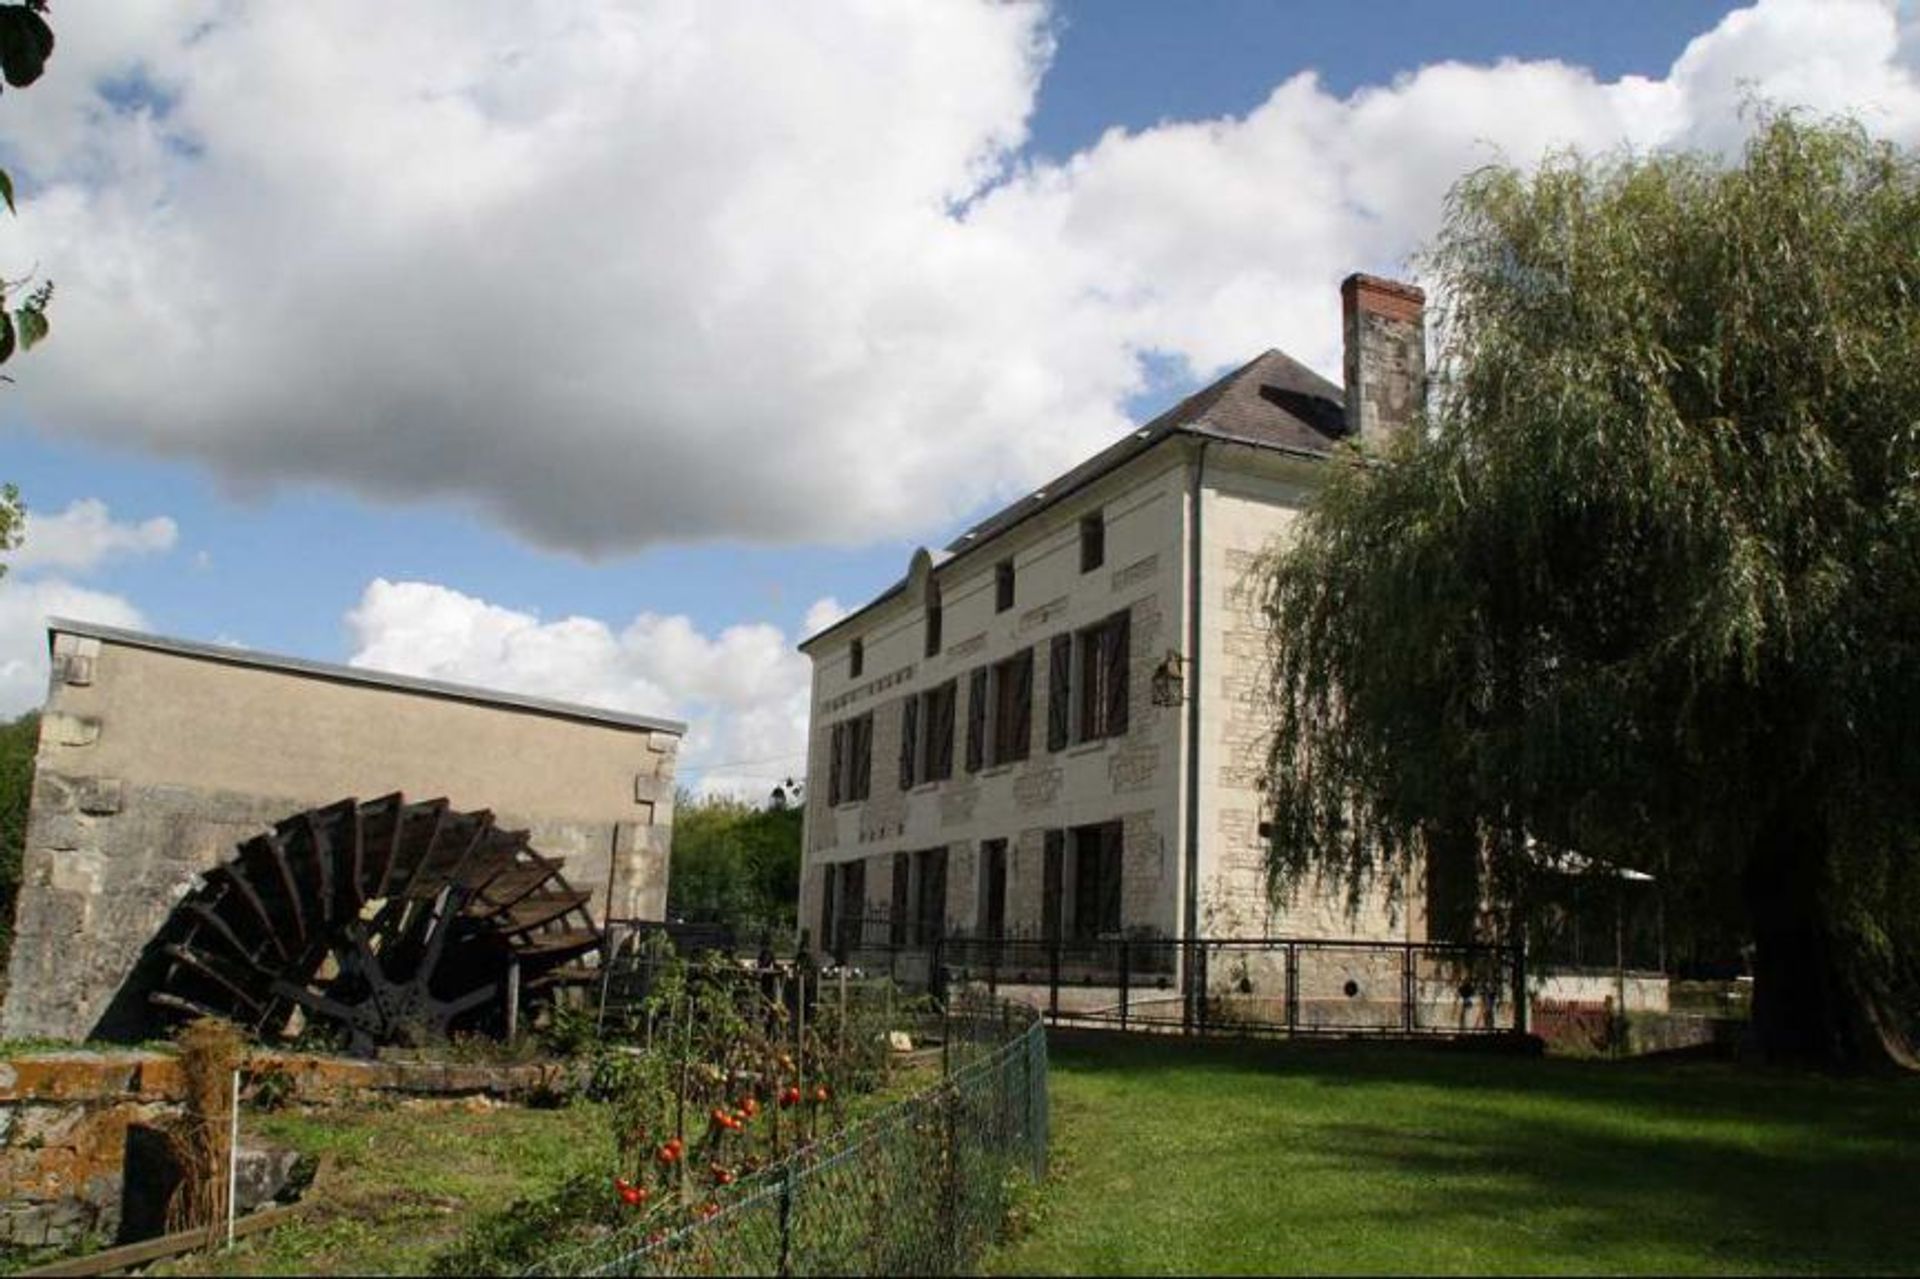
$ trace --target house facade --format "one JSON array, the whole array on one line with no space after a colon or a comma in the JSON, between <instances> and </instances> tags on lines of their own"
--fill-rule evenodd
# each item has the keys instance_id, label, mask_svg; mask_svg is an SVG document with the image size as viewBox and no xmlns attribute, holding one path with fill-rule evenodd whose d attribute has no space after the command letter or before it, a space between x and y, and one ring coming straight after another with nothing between
<instances>
[{"instance_id":1,"label":"house facade","mask_svg":"<svg viewBox=\"0 0 1920 1279\"><path fill-rule=\"evenodd\" d=\"M814 665L800 923L821 951L958 936L1066 940L1294 937L1418 941L1426 938L1422 894L1350 904L1344 891L1304 889L1275 906L1265 891L1262 778L1268 722L1259 562L1307 507L1342 441L1399 429L1417 416L1425 384L1422 294L1409 285L1357 275L1343 283L1346 390L1277 351L1268 351L937 551L917 550L902 581L800 646Z\"/></svg>"}]
</instances>

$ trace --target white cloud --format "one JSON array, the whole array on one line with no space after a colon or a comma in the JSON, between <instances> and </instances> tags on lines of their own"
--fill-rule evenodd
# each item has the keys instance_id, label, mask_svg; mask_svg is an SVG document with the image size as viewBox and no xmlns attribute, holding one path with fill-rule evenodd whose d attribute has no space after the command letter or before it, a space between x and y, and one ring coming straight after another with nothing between
<instances>
[{"instance_id":1,"label":"white cloud","mask_svg":"<svg viewBox=\"0 0 1920 1279\"><path fill-rule=\"evenodd\" d=\"M547 622L437 584L375 579L346 619L354 645L353 665L564 699L596 706L685 719L690 725L681 758L682 777L700 789L763 797L782 776L804 776L810 666L780 629L766 624L735 625L709 636L684 617L642 613L618 630L599 620L574 616ZM808 612L811 618L836 605L822 600Z\"/></svg>"},{"instance_id":2,"label":"white cloud","mask_svg":"<svg viewBox=\"0 0 1920 1279\"><path fill-rule=\"evenodd\" d=\"M14 572L53 568L83 573L114 557L143 555L171 550L179 535L174 519L160 515L138 523L124 523L113 520L106 504L96 498L73 500L64 511L51 516L28 512L22 545L10 554L7 561Z\"/></svg>"},{"instance_id":3,"label":"white cloud","mask_svg":"<svg viewBox=\"0 0 1920 1279\"><path fill-rule=\"evenodd\" d=\"M138 609L118 596L87 589L58 578L23 581L10 574L0 581L0 716L11 718L41 705L46 695L49 667L45 619L54 616L137 629L147 624Z\"/></svg>"},{"instance_id":4,"label":"white cloud","mask_svg":"<svg viewBox=\"0 0 1920 1279\"><path fill-rule=\"evenodd\" d=\"M360 3L236 6L208 0L62 8L59 51L44 81L9 101L18 173L33 177L9 251L60 281L55 340L37 353L22 391L47 429L201 459L239 485L319 478L380 498L464 500L541 543L591 552L713 537L856 540L945 530L959 514L1060 468L1116 434L1148 351L1210 370L1274 344L1337 371L1337 280L1352 268L1393 272L1436 224L1440 197L1455 176L1495 155L1528 162L1549 145L1731 145L1747 94L1860 113L1890 137L1920 138L1915 27L1873 0L1767 0L1698 37L1664 77L1606 82L1559 62L1436 65L1342 99L1301 74L1245 117L1115 133L1059 166L1016 163L1047 55L1043 9L988 3L746 5L721 0Z\"/></svg>"}]
</instances>

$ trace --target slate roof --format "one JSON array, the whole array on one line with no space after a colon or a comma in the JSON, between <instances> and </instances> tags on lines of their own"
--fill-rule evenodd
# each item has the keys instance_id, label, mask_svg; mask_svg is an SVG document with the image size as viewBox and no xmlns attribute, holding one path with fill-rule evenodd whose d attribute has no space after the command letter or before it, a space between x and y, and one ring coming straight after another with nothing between
<instances>
[{"instance_id":1,"label":"slate roof","mask_svg":"<svg viewBox=\"0 0 1920 1279\"><path fill-rule=\"evenodd\" d=\"M1182 401L1111 446L964 532L946 548L957 555L987 540L1175 434L1201 435L1294 453L1326 456L1346 432L1343 390L1281 351L1271 349Z\"/></svg>"},{"instance_id":2,"label":"slate roof","mask_svg":"<svg viewBox=\"0 0 1920 1279\"><path fill-rule=\"evenodd\" d=\"M1309 458L1326 458L1347 434L1343 389L1278 349L1269 349L1039 488L966 530L935 557L936 565L973 550L1173 436L1184 435L1224 440ZM801 642L802 649L904 590L903 578L846 617Z\"/></svg>"}]
</instances>

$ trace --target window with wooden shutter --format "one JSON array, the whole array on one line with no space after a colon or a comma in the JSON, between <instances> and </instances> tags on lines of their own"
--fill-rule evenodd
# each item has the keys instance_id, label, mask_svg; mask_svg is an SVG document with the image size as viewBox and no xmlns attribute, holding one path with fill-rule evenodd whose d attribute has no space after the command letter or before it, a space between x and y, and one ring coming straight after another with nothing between
<instances>
[{"instance_id":1,"label":"window with wooden shutter","mask_svg":"<svg viewBox=\"0 0 1920 1279\"><path fill-rule=\"evenodd\" d=\"M952 776L953 748L956 715L957 683L950 680L923 695L925 700L921 715L923 738L921 750L921 779L929 781L947 780Z\"/></svg>"},{"instance_id":2,"label":"window with wooden shutter","mask_svg":"<svg viewBox=\"0 0 1920 1279\"><path fill-rule=\"evenodd\" d=\"M857 860L842 864L840 878L841 884L840 901L836 920L838 931L834 953L844 962L851 947L863 940L861 935L865 912L865 861Z\"/></svg>"},{"instance_id":3,"label":"window with wooden shutter","mask_svg":"<svg viewBox=\"0 0 1920 1279\"><path fill-rule=\"evenodd\" d=\"M1049 654L1048 712L1048 751L1058 751L1068 746L1070 727L1070 693L1073 637L1068 633L1051 638Z\"/></svg>"},{"instance_id":4,"label":"window with wooden shutter","mask_svg":"<svg viewBox=\"0 0 1920 1279\"><path fill-rule=\"evenodd\" d=\"M965 753L965 768L968 773L977 773L984 765L988 711L989 670L981 666L969 673L968 714Z\"/></svg>"},{"instance_id":5,"label":"window with wooden shutter","mask_svg":"<svg viewBox=\"0 0 1920 1279\"><path fill-rule=\"evenodd\" d=\"M863 801L870 797L873 715L869 712L846 722L845 796L848 800Z\"/></svg>"},{"instance_id":6,"label":"window with wooden shutter","mask_svg":"<svg viewBox=\"0 0 1920 1279\"><path fill-rule=\"evenodd\" d=\"M1074 864L1073 912L1070 929L1074 941L1088 941L1117 934L1121 928L1122 824L1116 821L1072 829Z\"/></svg>"},{"instance_id":7,"label":"window with wooden shutter","mask_svg":"<svg viewBox=\"0 0 1920 1279\"><path fill-rule=\"evenodd\" d=\"M916 942L921 944L931 943L945 931L947 850L945 846L921 851L915 855L915 918Z\"/></svg>"},{"instance_id":8,"label":"window with wooden shutter","mask_svg":"<svg viewBox=\"0 0 1920 1279\"><path fill-rule=\"evenodd\" d=\"M1129 713L1130 614L1123 610L1082 631L1075 638L1077 649L1076 673L1078 682L1076 691L1078 723L1077 740L1090 741L1122 734L1128 729Z\"/></svg>"},{"instance_id":9,"label":"window with wooden shutter","mask_svg":"<svg viewBox=\"0 0 1920 1279\"><path fill-rule=\"evenodd\" d=\"M981 845L982 859L982 888L979 898L980 905L977 922L977 935L990 938L999 938L1005 935L1005 909L1007 878L1007 856L1008 844L1005 839L987 840Z\"/></svg>"},{"instance_id":10,"label":"window with wooden shutter","mask_svg":"<svg viewBox=\"0 0 1920 1279\"><path fill-rule=\"evenodd\" d=\"M916 754L918 743L918 716L920 697L911 693L903 699L899 754L899 789L908 790L915 784Z\"/></svg>"},{"instance_id":11,"label":"window with wooden shutter","mask_svg":"<svg viewBox=\"0 0 1920 1279\"><path fill-rule=\"evenodd\" d=\"M994 667L994 709L992 762L996 765L1026 759L1030 754L1033 652L1030 647Z\"/></svg>"},{"instance_id":12,"label":"window with wooden shutter","mask_svg":"<svg viewBox=\"0 0 1920 1279\"><path fill-rule=\"evenodd\" d=\"M1054 829L1044 832L1042 915L1042 934L1048 941L1060 940L1062 933L1065 830Z\"/></svg>"}]
</instances>

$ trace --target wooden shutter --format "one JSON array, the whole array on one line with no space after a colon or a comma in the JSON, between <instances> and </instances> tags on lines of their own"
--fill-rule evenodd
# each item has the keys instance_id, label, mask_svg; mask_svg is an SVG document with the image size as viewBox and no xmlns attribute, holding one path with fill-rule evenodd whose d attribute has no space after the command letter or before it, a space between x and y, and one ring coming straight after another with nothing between
<instances>
[{"instance_id":1,"label":"wooden shutter","mask_svg":"<svg viewBox=\"0 0 1920 1279\"><path fill-rule=\"evenodd\" d=\"M822 889L820 907L818 947L826 951L835 951L837 947L835 923L838 904L838 866L830 863L822 867Z\"/></svg>"},{"instance_id":2,"label":"wooden shutter","mask_svg":"<svg viewBox=\"0 0 1920 1279\"><path fill-rule=\"evenodd\" d=\"M890 895L890 911L889 940L891 945L898 947L906 944L910 914L910 874L911 860L909 854L903 852L892 855L892 881Z\"/></svg>"},{"instance_id":3,"label":"wooden shutter","mask_svg":"<svg viewBox=\"0 0 1920 1279\"><path fill-rule=\"evenodd\" d=\"M1130 614L1124 611L1114 615L1108 622L1105 648L1107 709L1106 728L1108 735L1123 735L1128 729L1129 708Z\"/></svg>"},{"instance_id":4,"label":"wooden shutter","mask_svg":"<svg viewBox=\"0 0 1920 1279\"><path fill-rule=\"evenodd\" d=\"M944 780L952 777L953 743L956 716L957 682L949 681L935 691L931 700L927 770L928 776L933 779Z\"/></svg>"},{"instance_id":5,"label":"wooden shutter","mask_svg":"<svg viewBox=\"0 0 1920 1279\"><path fill-rule=\"evenodd\" d=\"M1100 885L1099 906L1099 931L1110 934L1120 932L1122 915L1123 827L1120 821L1106 823L1101 829L1099 881Z\"/></svg>"},{"instance_id":6,"label":"wooden shutter","mask_svg":"<svg viewBox=\"0 0 1920 1279\"><path fill-rule=\"evenodd\" d=\"M984 761L988 689L988 669L982 666L969 673L968 715L965 754L965 767L967 772L976 773L983 767Z\"/></svg>"},{"instance_id":7,"label":"wooden shutter","mask_svg":"<svg viewBox=\"0 0 1920 1279\"><path fill-rule=\"evenodd\" d=\"M849 729L850 775L849 798L865 801L870 795L872 754L872 714L870 712L851 722Z\"/></svg>"},{"instance_id":8,"label":"wooden shutter","mask_svg":"<svg viewBox=\"0 0 1920 1279\"><path fill-rule=\"evenodd\" d=\"M1050 645L1048 699L1048 750L1054 752L1064 749L1068 744L1071 671L1073 643L1071 633L1053 636Z\"/></svg>"},{"instance_id":9,"label":"wooden shutter","mask_svg":"<svg viewBox=\"0 0 1920 1279\"><path fill-rule=\"evenodd\" d=\"M828 802L830 807L838 805L842 798L845 776L845 749L846 723L832 725L830 737L830 748ZM822 946L829 944L829 939L822 935Z\"/></svg>"},{"instance_id":10,"label":"wooden shutter","mask_svg":"<svg viewBox=\"0 0 1920 1279\"><path fill-rule=\"evenodd\" d=\"M1015 663L1010 750L1006 758L1014 760L1028 759L1030 751L1033 685L1033 651L1030 647Z\"/></svg>"},{"instance_id":11,"label":"wooden shutter","mask_svg":"<svg viewBox=\"0 0 1920 1279\"><path fill-rule=\"evenodd\" d=\"M1053 828L1044 833L1042 925L1043 935L1047 940L1058 940L1061 936L1065 831Z\"/></svg>"},{"instance_id":12,"label":"wooden shutter","mask_svg":"<svg viewBox=\"0 0 1920 1279\"><path fill-rule=\"evenodd\" d=\"M918 739L918 716L920 697L916 694L909 694L902 702L901 737L899 751L899 789L908 791L915 783L916 748Z\"/></svg>"}]
</instances>

